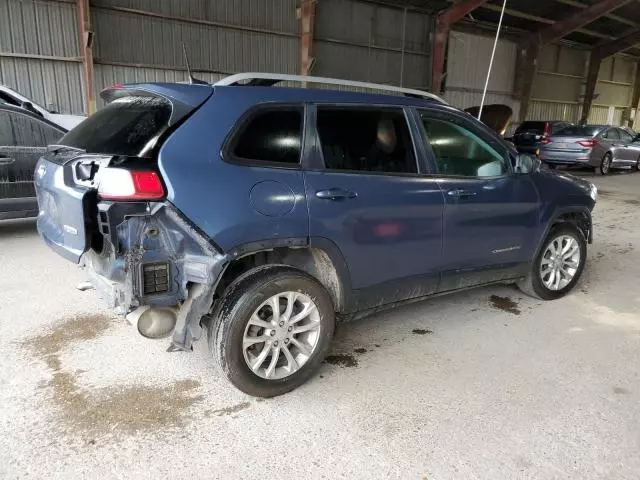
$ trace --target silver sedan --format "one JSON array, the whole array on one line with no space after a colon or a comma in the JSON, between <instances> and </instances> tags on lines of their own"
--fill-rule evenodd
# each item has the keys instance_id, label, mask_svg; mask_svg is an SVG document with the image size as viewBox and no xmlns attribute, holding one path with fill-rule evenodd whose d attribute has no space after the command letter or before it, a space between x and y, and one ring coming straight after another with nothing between
<instances>
[{"instance_id":1,"label":"silver sedan","mask_svg":"<svg viewBox=\"0 0 640 480\"><path fill-rule=\"evenodd\" d=\"M570 126L563 129L551 136L542 140L539 155L541 160L552 168L558 165L576 165L591 166L599 173L606 175L614 168L635 169L640 169L640 138L634 135L627 129L602 125L585 125L581 126Z\"/></svg>"}]
</instances>

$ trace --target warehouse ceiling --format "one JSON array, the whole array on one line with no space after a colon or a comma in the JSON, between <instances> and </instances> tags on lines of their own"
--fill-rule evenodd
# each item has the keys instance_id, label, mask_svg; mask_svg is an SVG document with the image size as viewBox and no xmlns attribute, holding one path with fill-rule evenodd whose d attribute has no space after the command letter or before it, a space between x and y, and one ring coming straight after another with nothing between
<instances>
[{"instance_id":1,"label":"warehouse ceiling","mask_svg":"<svg viewBox=\"0 0 640 480\"><path fill-rule=\"evenodd\" d=\"M601 0L508 0L503 21L503 33L512 37L522 37L538 31L570 16L578 13ZM640 0L633 0L575 31L563 37L564 42L590 47L613 39L635 29L640 29ZM460 24L469 27L475 27L480 29L495 30L498 23L502 6L502 0L489 0L466 17ZM640 46L637 45L626 50L625 53L640 58ZM450 1L450 5L455 2Z\"/></svg>"}]
</instances>

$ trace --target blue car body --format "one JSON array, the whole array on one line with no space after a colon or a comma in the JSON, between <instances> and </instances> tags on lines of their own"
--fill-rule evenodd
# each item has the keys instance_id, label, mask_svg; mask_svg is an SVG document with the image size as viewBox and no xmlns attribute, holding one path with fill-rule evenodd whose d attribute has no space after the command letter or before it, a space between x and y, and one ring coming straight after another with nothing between
<instances>
[{"instance_id":1,"label":"blue car body","mask_svg":"<svg viewBox=\"0 0 640 480\"><path fill-rule=\"evenodd\" d=\"M549 229L559 218L574 222L591 242L591 211L596 203L590 195L591 184L570 175L538 169L527 173L515 172L518 156L498 135L466 113L436 101L386 95L314 89L162 84L139 84L116 89L107 95L144 95L161 97L171 103L171 116L151 163L159 172L167 194L159 200L117 202L95 197L97 177L78 183L72 169L85 161L86 171L99 170L113 160L109 153L54 149L40 160L35 173L40 210L38 228L45 241L66 259L83 264L109 304L125 313L142 305L166 307L181 305L172 341L175 348L188 349L199 336L201 319L209 313L226 284L225 276L248 258L296 266L314 276L330 291L337 312L345 315L366 312L431 295L492 283L512 282L526 276ZM316 109L323 105L354 105L402 108L407 121L417 162L417 173L395 174L326 170L316 128ZM503 175L479 178L439 175L418 112L430 112L462 122L510 158L507 172ZM250 114L265 107L296 106L304 116L300 164L288 166L236 159L228 146ZM154 277L150 266L167 263L167 270ZM147 282L155 277L157 292Z\"/></svg>"}]
</instances>

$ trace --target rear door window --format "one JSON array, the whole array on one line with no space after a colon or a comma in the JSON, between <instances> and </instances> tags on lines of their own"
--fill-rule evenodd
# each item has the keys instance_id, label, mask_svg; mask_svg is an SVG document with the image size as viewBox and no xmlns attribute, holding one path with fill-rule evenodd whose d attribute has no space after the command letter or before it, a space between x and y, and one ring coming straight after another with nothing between
<instances>
[{"instance_id":1,"label":"rear door window","mask_svg":"<svg viewBox=\"0 0 640 480\"><path fill-rule=\"evenodd\" d=\"M16 112L11 115L11 120L16 146L37 147L43 147L56 142L63 136L63 132L42 121L21 113Z\"/></svg>"},{"instance_id":2,"label":"rear door window","mask_svg":"<svg viewBox=\"0 0 640 480\"><path fill-rule=\"evenodd\" d=\"M271 163L289 165L297 165L300 161L303 121L303 109L299 107L275 107L273 108L261 108L249 117L234 140L232 146L232 153L235 160L253 163Z\"/></svg>"},{"instance_id":3,"label":"rear door window","mask_svg":"<svg viewBox=\"0 0 640 480\"><path fill-rule=\"evenodd\" d=\"M167 128L172 110L171 104L166 100L156 97L127 96L115 100L85 120L62 138L61 144L82 149L89 153L100 153L116 155L149 157L157 140Z\"/></svg>"},{"instance_id":4,"label":"rear door window","mask_svg":"<svg viewBox=\"0 0 640 480\"><path fill-rule=\"evenodd\" d=\"M326 169L357 172L371 172L405 174L417 174L417 165L410 133L403 110L398 108L339 107L335 106L318 106L317 115L317 127Z\"/></svg>"},{"instance_id":5,"label":"rear door window","mask_svg":"<svg viewBox=\"0 0 640 480\"><path fill-rule=\"evenodd\" d=\"M633 136L629 133L626 131L622 129L618 129L618 131L620 138L624 141L629 143L632 142L633 138Z\"/></svg>"},{"instance_id":6,"label":"rear door window","mask_svg":"<svg viewBox=\"0 0 640 480\"><path fill-rule=\"evenodd\" d=\"M621 138L620 137L617 130L618 129L612 128L604 132L601 137L604 139L613 140L618 140Z\"/></svg>"}]
</instances>

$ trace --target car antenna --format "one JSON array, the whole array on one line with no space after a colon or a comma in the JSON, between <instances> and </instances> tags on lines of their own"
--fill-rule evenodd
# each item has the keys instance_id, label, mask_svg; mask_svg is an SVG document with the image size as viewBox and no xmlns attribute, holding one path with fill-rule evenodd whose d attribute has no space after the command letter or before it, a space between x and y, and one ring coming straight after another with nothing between
<instances>
[{"instance_id":1,"label":"car antenna","mask_svg":"<svg viewBox=\"0 0 640 480\"><path fill-rule=\"evenodd\" d=\"M182 46L184 58L185 60L189 83L190 84L208 85L208 83L202 80L195 78L192 73L191 70L187 53L185 46L183 42Z\"/></svg>"}]
</instances>

